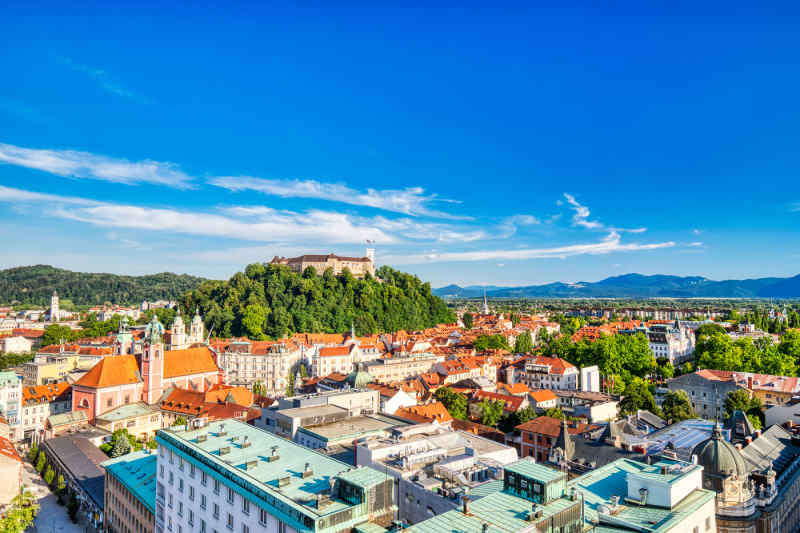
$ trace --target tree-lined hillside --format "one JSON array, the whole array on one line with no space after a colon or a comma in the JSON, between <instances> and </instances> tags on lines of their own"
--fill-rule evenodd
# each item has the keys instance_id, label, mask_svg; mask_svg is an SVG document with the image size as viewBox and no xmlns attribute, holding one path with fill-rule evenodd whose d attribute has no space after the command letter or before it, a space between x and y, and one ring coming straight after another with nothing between
<instances>
[{"instance_id":1,"label":"tree-lined hillside","mask_svg":"<svg viewBox=\"0 0 800 533\"><path fill-rule=\"evenodd\" d=\"M417 330L444 322L455 322L456 318L441 299L432 295L430 286L415 276L397 271L385 266L378 269L374 278L357 279L347 271L336 277L330 268L320 275L312 268L306 269L302 274L293 272L285 266L256 263L236 274L228 281L208 281L186 294L182 301L184 309L192 310L199 307L207 326L215 336L247 336L254 339L277 338L296 332L347 332L353 324L358 335L402 330Z\"/></svg>"},{"instance_id":2,"label":"tree-lined hillside","mask_svg":"<svg viewBox=\"0 0 800 533\"><path fill-rule=\"evenodd\" d=\"M139 276L128 276L104 273L91 273L75 272L46 265L36 265L0 270L0 304L15 304L49 306L51 295L55 289L62 299L71 301L74 306L88 306L102 304L106 302L122 305L138 305L144 300L177 300L188 291L194 289L206 279L184 274L162 273Z\"/></svg>"}]
</instances>

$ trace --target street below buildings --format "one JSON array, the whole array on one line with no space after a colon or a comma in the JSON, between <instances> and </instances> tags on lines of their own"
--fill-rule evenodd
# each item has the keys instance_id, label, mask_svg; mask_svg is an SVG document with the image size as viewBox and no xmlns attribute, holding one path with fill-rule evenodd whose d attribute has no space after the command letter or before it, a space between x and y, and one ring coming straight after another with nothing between
<instances>
[{"instance_id":1,"label":"street below buildings","mask_svg":"<svg viewBox=\"0 0 800 533\"><path fill-rule=\"evenodd\" d=\"M32 465L26 462L23 474L23 482L26 488L34 494L40 508L32 528L28 529L32 533L82 533L85 529L81 525L72 523L68 515L66 507L58 504L56 497Z\"/></svg>"}]
</instances>

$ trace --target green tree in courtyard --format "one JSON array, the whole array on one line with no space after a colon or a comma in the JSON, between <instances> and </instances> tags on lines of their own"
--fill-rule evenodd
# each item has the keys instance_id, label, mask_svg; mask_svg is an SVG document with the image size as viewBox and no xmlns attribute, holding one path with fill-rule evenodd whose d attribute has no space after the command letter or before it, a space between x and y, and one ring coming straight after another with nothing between
<instances>
[{"instance_id":1,"label":"green tree in courtyard","mask_svg":"<svg viewBox=\"0 0 800 533\"><path fill-rule=\"evenodd\" d=\"M625 415L632 414L640 409L650 411L660 416L661 412L657 406L653 395L648 384L640 378L635 377L626 385L624 396L619 404L619 408L620 414Z\"/></svg>"},{"instance_id":2,"label":"green tree in courtyard","mask_svg":"<svg viewBox=\"0 0 800 533\"><path fill-rule=\"evenodd\" d=\"M464 325L464 329L468 330L472 329L473 325L473 316L471 312L467 311L462 316L462 322Z\"/></svg>"},{"instance_id":3,"label":"green tree in courtyard","mask_svg":"<svg viewBox=\"0 0 800 533\"><path fill-rule=\"evenodd\" d=\"M467 416L467 398L462 394L455 392L451 387L441 387L434 393L437 400L441 402L453 418L464 420Z\"/></svg>"},{"instance_id":4,"label":"green tree in courtyard","mask_svg":"<svg viewBox=\"0 0 800 533\"><path fill-rule=\"evenodd\" d=\"M55 477L55 473L51 465L48 465L45 472L44 477L45 483L46 481L47 485L52 485L53 481Z\"/></svg>"},{"instance_id":5,"label":"green tree in courtyard","mask_svg":"<svg viewBox=\"0 0 800 533\"><path fill-rule=\"evenodd\" d=\"M42 473L45 467L46 463L46 457L44 451L40 451L38 459L36 466L36 470L40 473Z\"/></svg>"},{"instance_id":6,"label":"green tree in courtyard","mask_svg":"<svg viewBox=\"0 0 800 533\"><path fill-rule=\"evenodd\" d=\"M516 338L514 349L514 353L529 353L533 351L533 342L531 336L530 331L525 331Z\"/></svg>"},{"instance_id":7,"label":"green tree in courtyard","mask_svg":"<svg viewBox=\"0 0 800 533\"><path fill-rule=\"evenodd\" d=\"M505 401L492 401L485 399L479 403L481 415L481 424L488 426L495 427L501 419L503 417Z\"/></svg>"},{"instance_id":8,"label":"green tree in courtyard","mask_svg":"<svg viewBox=\"0 0 800 533\"><path fill-rule=\"evenodd\" d=\"M557 407L552 407L554 408L549 408L545 410L544 416L564 420L566 417L562 410Z\"/></svg>"},{"instance_id":9,"label":"green tree in courtyard","mask_svg":"<svg viewBox=\"0 0 800 533\"><path fill-rule=\"evenodd\" d=\"M689 419L695 418L696 416L692 408L688 395L682 390L671 391L665 395L664 401L662 406L662 410L665 418L668 422L673 423Z\"/></svg>"}]
</instances>

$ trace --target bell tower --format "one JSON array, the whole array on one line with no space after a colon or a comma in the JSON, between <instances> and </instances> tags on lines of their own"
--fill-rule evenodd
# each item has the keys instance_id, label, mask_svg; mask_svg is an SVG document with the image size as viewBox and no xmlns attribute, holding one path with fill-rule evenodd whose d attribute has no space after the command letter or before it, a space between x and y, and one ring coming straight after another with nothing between
<instances>
[{"instance_id":1,"label":"bell tower","mask_svg":"<svg viewBox=\"0 0 800 533\"><path fill-rule=\"evenodd\" d=\"M157 403L163 393L164 350L163 339L164 328L154 313L152 321L145 328L145 339L141 359L141 372L144 383L142 394L142 400L149 405Z\"/></svg>"},{"instance_id":2,"label":"bell tower","mask_svg":"<svg viewBox=\"0 0 800 533\"><path fill-rule=\"evenodd\" d=\"M180 313L180 308L178 307L176 315L171 328L170 347L171 350L176 350L183 349L188 347L185 324L184 323Z\"/></svg>"},{"instance_id":3,"label":"bell tower","mask_svg":"<svg viewBox=\"0 0 800 533\"><path fill-rule=\"evenodd\" d=\"M198 343L203 343L203 322L199 312L199 308L196 308L196 313L192 320L190 328L189 344Z\"/></svg>"}]
</instances>

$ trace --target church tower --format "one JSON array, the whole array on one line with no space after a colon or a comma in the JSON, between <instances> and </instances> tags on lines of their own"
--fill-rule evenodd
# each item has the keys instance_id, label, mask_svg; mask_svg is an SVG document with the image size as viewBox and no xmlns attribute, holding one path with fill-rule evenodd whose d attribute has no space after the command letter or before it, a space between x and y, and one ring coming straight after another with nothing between
<instances>
[{"instance_id":1,"label":"church tower","mask_svg":"<svg viewBox=\"0 0 800 533\"><path fill-rule=\"evenodd\" d=\"M203 322L201 317L199 313L199 308L196 308L196 313L192 320L190 328L190 334L188 344L190 345L196 343L202 343L204 339L203 334Z\"/></svg>"},{"instance_id":2,"label":"church tower","mask_svg":"<svg viewBox=\"0 0 800 533\"><path fill-rule=\"evenodd\" d=\"M163 393L164 351L163 338L164 330L163 325L159 322L158 317L154 314L152 319L145 329L145 336L144 345L141 358L141 372L144 383L142 394L142 400L149 405L157 403Z\"/></svg>"},{"instance_id":3,"label":"church tower","mask_svg":"<svg viewBox=\"0 0 800 533\"><path fill-rule=\"evenodd\" d=\"M59 298L57 293L54 289L53 295L51 296L50 315L50 322L58 322L60 315L59 302Z\"/></svg>"},{"instance_id":4,"label":"church tower","mask_svg":"<svg viewBox=\"0 0 800 533\"><path fill-rule=\"evenodd\" d=\"M486 291L484 288L484 294L482 312L483 315L488 315L491 313L490 312L487 300Z\"/></svg>"},{"instance_id":5,"label":"church tower","mask_svg":"<svg viewBox=\"0 0 800 533\"><path fill-rule=\"evenodd\" d=\"M188 348L188 340L186 334L186 329L180 313L180 308L178 307L175 319L174 319L171 330L170 345L170 350L178 350Z\"/></svg>"}]
</instances>

